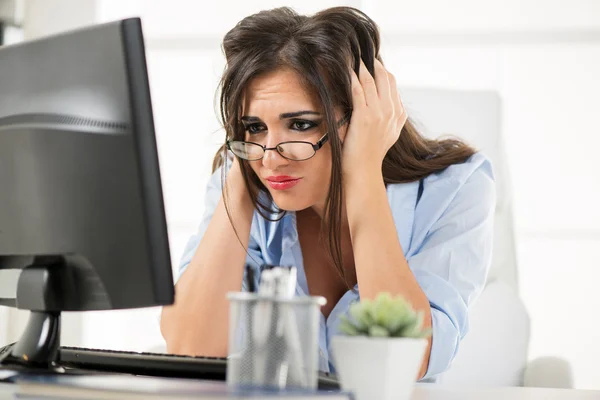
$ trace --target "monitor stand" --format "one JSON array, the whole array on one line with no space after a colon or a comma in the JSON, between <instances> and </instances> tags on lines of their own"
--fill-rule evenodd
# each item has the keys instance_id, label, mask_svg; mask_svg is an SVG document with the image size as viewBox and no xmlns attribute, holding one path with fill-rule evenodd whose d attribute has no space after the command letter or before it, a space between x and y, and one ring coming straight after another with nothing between
<instances>
[{"instance_id":1,"label":"monitor stand","mask_svg":"<svg viewBox=\"0 0 600 400\"><path fill-rule=\"evenodd\" d=\"M58 364L60 341L61 315L59 304L62 290L60 278L65 269L60 260L52 258L43 263L24 269L19 280L17 292L17 305L22 309L31 310L26 328L19 341L12 345L11 349L0 357L0 369L26 370L40 372L59 372L63 370Z\"/></svg>"},{"instance_id":2,"label":"monitor stand","mask_svg":"<svg viewBox=\"0 0 600 400\"><path fill-rule=\"evenodd\" d=\"M0 367L12 369L22 369L54 372L61 372L62 368L57 365L60 342L60 333L61 317L60 312L35 311L31 311L28 323L24 332L19 341L13 345L11 351L7 352L4 357L0 360Z\"/></svg>"}]
</instances>

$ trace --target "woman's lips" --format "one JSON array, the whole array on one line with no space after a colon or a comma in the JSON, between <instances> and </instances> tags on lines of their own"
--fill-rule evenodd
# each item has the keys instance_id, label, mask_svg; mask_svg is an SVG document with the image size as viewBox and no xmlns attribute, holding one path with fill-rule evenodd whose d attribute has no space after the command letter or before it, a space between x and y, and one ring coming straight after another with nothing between
<instances>
[{"instance_id":1,"label":"woman's lips","mask_svg":"<svg viewBox=\"0 0 600 400\"><path fill-rule=\"evenodd\" d=\"M284 190L289 189L293 187L298 184L301 178L296 178L285 176L278 176L276 177L270 177L266 179L267 183L272 189L277 190Z\"/></svg>"}]
</instances>

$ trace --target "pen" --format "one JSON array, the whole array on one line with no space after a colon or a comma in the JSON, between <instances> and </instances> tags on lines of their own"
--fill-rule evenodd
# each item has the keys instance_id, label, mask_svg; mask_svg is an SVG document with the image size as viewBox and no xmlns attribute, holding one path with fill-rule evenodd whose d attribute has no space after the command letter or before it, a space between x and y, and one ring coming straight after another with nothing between
<instances>
[{"instance_id":1,"label":"pen","mask_svg":"<svg viewBox=\"0 0 600 400\"><path fill-rule=\"evenodd\" d=\"M256 291L256 286L255 281L254 270L250 264L246 264L245 266L246 276L245 274L248 292L253 293L257 292Z\"/></svg>"},{"instance_id":2,"label":"pen","mask_svg":"<svg viewBox=\"0 0 600 400\"><path fill-rule=\"evenodd\" d=\"M245 312L244 318L245 332L245 336L244 345L239 372L241 375L240 381L247 384L251 384L253 380L252 373L253 369L252 360L252 356L255 351L255 346L252 329L253 327L253 312L255 305L254 300L250 300L247 304L247 308L241 310ZM245 264L245 277L247 289L249 293L255 293L256 289L254 273L254 270L250 264Z\"/></svg>"}]
</instances>

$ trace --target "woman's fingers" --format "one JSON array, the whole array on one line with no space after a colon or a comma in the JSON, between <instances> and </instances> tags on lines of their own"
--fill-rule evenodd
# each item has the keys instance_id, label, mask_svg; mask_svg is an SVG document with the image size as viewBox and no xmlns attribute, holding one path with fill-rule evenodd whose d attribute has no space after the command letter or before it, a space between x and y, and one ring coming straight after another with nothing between
<instances>
[{"instance_id":1,"label":"woman's fingers","mask_svg":"<svg viewBox=\"0 0 600 400\"><path fill-rule=\"evenodd\" d=\"M369 72L361 59L360 65L359 76L360 83L362 86L365 100L367 105L371 107L376 106L379 102L379 98L375 80Z\"/></svg>"},{"instance_id":2,"label":"woman's fingers","mask_svg":"<svg viewBox=\"0 0 600 400\"><path fill-rule=\"evenodd\" d=\"M375 81L380 102L381 106L387 111L393 112L393 101L392 101L390 84L387 70L379 60L375 59Z\"/></svg>"},{"instance_id":3,"label":"woman's fingers","mask_svg":"<svg viewBox=\"0 0 600 400\"><path fill-rule=\"evenodd\" d=\"M358 77L352 69L350 73L352 81L353 107L355 108L365 106L383 111L382 116L389 116L397 120L402 126L406 120L406 113L403 107L402 102L398 93L397 84L394 76L386 70L379 60L375 59L375 78L368 71L362 60L360 62L360 68Z\"/></svg>"},{"instance_id":4,"label":"woman's fingers","mask_svg":"<svg viewBox=\"0 0 600 400\"><path fill-rule=\"evenodd\" d=\"M406 113L403 106L401 99L399 95L397 87L397 83L393 74L387 72L390 85L390 93L393 104L394 110L394 117L398 118L398 122L402 125L406 120Z\"/></svg>"},{"instance_id":5,"label":"woman's fingers","mask_svg":"<svg viewBox=\"0 0 600 400\"><path fill-rule=\"evenodd\" d=\"M352 86L352 97L353 109L357 109L361 107L365 107L366 103L364 91L362 86L357 75L356 74L353 69L350 69L350 73Z\"/></svg>"}]
</instances>

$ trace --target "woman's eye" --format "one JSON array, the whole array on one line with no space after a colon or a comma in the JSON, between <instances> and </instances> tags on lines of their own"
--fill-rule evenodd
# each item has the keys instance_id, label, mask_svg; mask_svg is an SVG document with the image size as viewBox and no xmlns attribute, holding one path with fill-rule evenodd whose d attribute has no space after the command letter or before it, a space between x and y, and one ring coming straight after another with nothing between
<instances>
[{"instance_id":1,"label":"woman's eye","mask_svg":"<svg viewBox=\"0 0 600 400\"><path fill-rule=\"evenodd\" d=\"M246 131L250 133L251 134L255 134L260 132L263 130L263 126L259 124L251 124L246 126Z\"/></svg>"},{"instance_id":2,"label":"woman's eye","mask_svg":"<svg viewBox=\"0 0 600 400\"><path fill-rule=\"evenodd\" d=\"M290 128L301 131L305 131L312 128L317 126L318 125L311 121L293 121Z\"/></svg>"}]
</instances>

